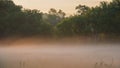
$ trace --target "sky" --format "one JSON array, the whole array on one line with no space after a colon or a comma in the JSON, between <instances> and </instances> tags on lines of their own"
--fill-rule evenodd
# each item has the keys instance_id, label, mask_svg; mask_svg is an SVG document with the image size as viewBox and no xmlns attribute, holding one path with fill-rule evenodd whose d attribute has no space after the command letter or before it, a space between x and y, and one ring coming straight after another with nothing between
<instances>
[{"instance_id":1,"label":"sky","mask_svg":"<svg viewBox=\"0 0 120 68\"><path fill-rule=\"evenodd\" d=\"M30 9L37 9L41 11L46 13L47 12L48 12L50 8L54 8L58 10L61 9L68 15L74 14L76 11L75 12L75 7L80 4L90 6L94 6L99 5L99 2L104 1L108 1L108 2L112 0L13 0L15 4L20 5L21 5L25 8Z\"/></svg>"}]
</instances>

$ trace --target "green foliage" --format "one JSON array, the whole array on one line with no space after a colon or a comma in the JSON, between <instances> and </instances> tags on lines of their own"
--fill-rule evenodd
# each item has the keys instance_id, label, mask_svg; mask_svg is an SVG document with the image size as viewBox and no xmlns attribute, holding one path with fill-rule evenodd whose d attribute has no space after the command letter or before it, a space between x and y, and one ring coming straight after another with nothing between
<instances>
[{"instance_id":1,"label":"green foliage","mask_svg":"<svg viewBox=\"0 0 120 68\"><path fill-rule=\"evenodd\" d=\"M81 14L86 14L87 12L87 10L88 12L90 8L87 6L83 5L79 5L74 9L76 9L78 14L83 15Z\"/></svg>"},{"instance_id":2,"label":"green foliage","mask_svg":"<svg viewBox=\"0 0 120 68\"><path fill-rule=\"evenodd\" d=\"M38 10L34 10L26 9L23 10L22 6L17 5L16 6L12 0L0 0L0 37L12 36L16 35L25 36L33 35L46 36L51 36L56 34L59 36L68 36L85 35L98 35L102 33L102 34L113 35L111 34L119 35L120 33L120 0L114 0L111 2L104 2L106 1L101 2L99 6L93 7L89 7L85 5L78 5L75 9L77 10L77 14L73 16L67 17L65 17L66 14L61 10L57 10L53 8L50 9L49 13L43 13Z\"/></svg>"},{"instance_id":3,"label":"green foliage","mask_svg":"<svg viewBox=\"0 0 120 68\"><path fill-rule=\"evenodd\" d=\"M23 35L21 36L38 35L42 36L51 35L52 33L52 26L50 24L46 23L43 21L42 16L43 14L38 10L30 10L28 9L22 10L22 7L14 4L13 1L9 0L1 0L0 3L0 35L1 37L15 35L21 35L19 36Z\"/></svg>"},{"instance_id":4,"label":"green foliage","mask_svg":"<svg viewBox=\"0 0 120 68\"><path fill-rule=\"evenodd\" d=\"M66 14L61 10L59 10L57 11L56 9L52 8L49 10L49 14L47 14L47 13L43 15L43 20L48 23L49 23L54 26L55 26L64 19Z\"/></svg>"},{"instance_id":5,"label":"green foliage","mask_svg":"<svg viewBox=\"0 0 120 68\"><path fill-rule=\"evenodd\" d=\"M100 3L100 5L95 7L91 7L91 8L84 5L79 5L76 7L77 13L78 14L72 17L67 18L59 24L57 25L58 29L59 32L60 30L60 34L67 35L98 35L102 33L105 34L110 35L114 34L117 35L115 34L119 35L120 33L120 19L119 21L120 17L120 0L113 0L112 2L108 3L109 2L104 2L104 1Z\"/></svg>"}]
</instances>

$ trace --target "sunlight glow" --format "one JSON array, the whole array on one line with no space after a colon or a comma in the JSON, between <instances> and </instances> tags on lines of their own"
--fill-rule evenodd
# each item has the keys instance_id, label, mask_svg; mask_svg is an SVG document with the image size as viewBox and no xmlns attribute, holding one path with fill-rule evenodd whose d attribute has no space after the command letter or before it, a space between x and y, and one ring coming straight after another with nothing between
<instances>
[{"instance_id":1,"label":"sunlight glow","mask_svg":"<svg viewBox=\"0 0 120 68\"><path fill-rule=\"evenodd\" d=\"M59 9L61 9L65 12L70 15L70 14L74 14L75 12L75 7L80 4L83 4L88 6L92 6L99 5L99 2L104 1L112 1L110 0L13 0L17 5L21 5L25 8L34 9L38 9L42 11L43 12L48 12L50 8L54 8L58 10Z\"/></svg>"}]
</instances>

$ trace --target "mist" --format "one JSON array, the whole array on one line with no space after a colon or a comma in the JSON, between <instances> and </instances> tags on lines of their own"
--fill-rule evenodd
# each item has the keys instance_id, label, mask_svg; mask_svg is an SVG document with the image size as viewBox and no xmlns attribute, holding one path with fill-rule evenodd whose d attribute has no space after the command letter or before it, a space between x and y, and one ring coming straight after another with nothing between
<instances>
[{"instance_id":1,"label":"mist","mask_svg":"<svg viewBox=\"0 0 120 68\"><path fill-rule=\"evenodd\" d=\"M44 4L42 1L34 1L32 0L29 2L25 1L7 0L0 0L0 68L120 68L120 32L120 0L114 0L110 1L106 0L107 1L102 1L98 0L94 2L85 0L83 4L78 2L73 4L72 0L60 1L48 1L46 0ZM38 4L40 2L45 5L40 7L45 8L44 12L43 10L39 10L38 7L40 8ZM21 4L20 6L17 2L26 4L26 2L29 3L31 7L26 8L26 6ZM35 8L31 9L34 4L33 3L37 2ZM53 4L49 5L51 4L46 5L46 2L51 3ZM64 8L60 8L56 5L60 5ZM76 11L75 14L71 12ZM70 4L71 6L67 5ZM65 12L68 11L68 13ZM67 14L70 13L69 15Z\"/></svg>"},{"instance_id":2,"label":"mist","mask_svg":"<svg viewBox=\"0 0 120 68\"><path fill-rule=\"evenodd\" d=\"M55 68L95 68L99 67L103 68L119 68L120 66L120 57L119 53L120 49L120 45L119 47L116 43L116 45L108 45L104 44L100 45L97 46L92 44L93 45L85 45L85 44L80 46L80 44L73 45L69 46L66 46L66 44L55 44L53 45L49 44L45 44L39 45L35 44L30 46L26 44L26 46L14 46L0 47L0 64L1 68L36 68Z\"/></svg>"}]
</instances>

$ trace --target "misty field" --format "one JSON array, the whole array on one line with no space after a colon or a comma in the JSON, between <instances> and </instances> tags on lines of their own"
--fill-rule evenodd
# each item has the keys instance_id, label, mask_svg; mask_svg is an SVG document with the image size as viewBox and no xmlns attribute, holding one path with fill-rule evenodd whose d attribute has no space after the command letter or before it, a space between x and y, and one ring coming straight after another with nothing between
<instances>
[{"instance_id":1,"label":"misty field","mask_svg":"<svg viewBox=\"0 0 120 68\"><path fill-rule=\"evenodd\" d=\"M94 45L96 44L83 45L77 44L70 46L64 46L67 44L54 44L54 46L49 44L44 44L43 46L33 45L32 47L32 45L28 47L29 46L12 46L0 47L0 68L120 68L120 46L116 45L118 44L113 45L107 44L102 44ZM61 45L63 46L60 46Z\"/></svg>"},{"instance_id":2,"label":"misty field","mask_svg":"<svg viewBox=\"0 0 120 68\"><path fill-rule=\"evenodd\" d=\"M0 68L120 68L120 0L43 0L9 0L0 0ZM44 9L40 9L41 6ZM29 5L29 7L25 6Z\"/></svg>"}]
</instances>

